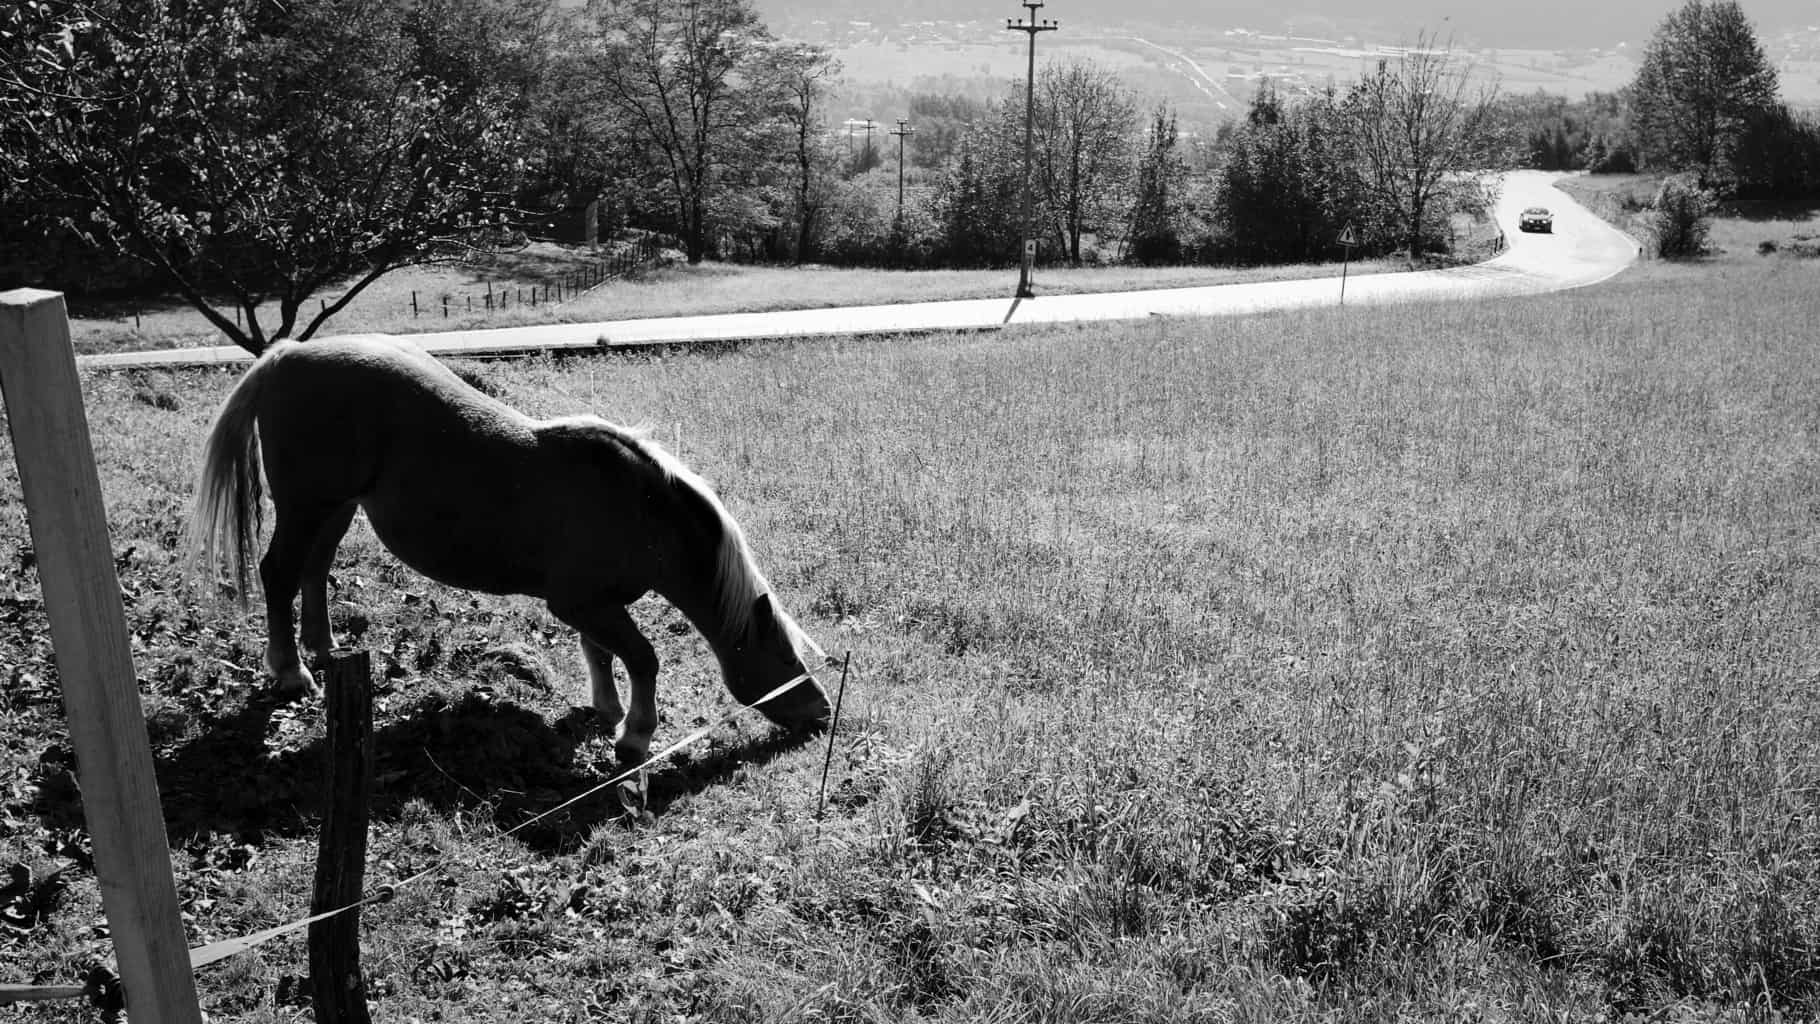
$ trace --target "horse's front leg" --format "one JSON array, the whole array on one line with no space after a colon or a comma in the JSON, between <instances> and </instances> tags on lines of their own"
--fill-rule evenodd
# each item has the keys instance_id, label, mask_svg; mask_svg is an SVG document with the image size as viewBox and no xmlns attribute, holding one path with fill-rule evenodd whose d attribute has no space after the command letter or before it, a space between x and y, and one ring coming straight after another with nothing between
<instances>
[{"instance_id":1,"label":"horse's front leg","mask_svg":"<svg viewBox=\"0 0 1820 1024\"><path fill-rule=\"evenodd\" d=\"M609 731L617 730L625 715L618 690L613 677L613 654L584 635L581 640L584 657L590 676L592 706L603 727Z\"/></svg>"},{"instance_id":2,"label":"horse's front leg","mask_svg":"<svg viewBox=\"0 0 1820 1024\"><path fill-rule=\"evenodd\" d=\"M589 644L598 646L602 652L615 656L625 665L630 685L630 706L625 712L623 728L615 742L615 753L621 762L630 765L646 761L657 720L655 693L659 659L624 607L610 603L584 608L551 606L552 613L582 634L588 655L596 711L604 717L617 718L620 710L618 695L612 684L610 660L587 650Z\"/></svg>"}]
</instances>

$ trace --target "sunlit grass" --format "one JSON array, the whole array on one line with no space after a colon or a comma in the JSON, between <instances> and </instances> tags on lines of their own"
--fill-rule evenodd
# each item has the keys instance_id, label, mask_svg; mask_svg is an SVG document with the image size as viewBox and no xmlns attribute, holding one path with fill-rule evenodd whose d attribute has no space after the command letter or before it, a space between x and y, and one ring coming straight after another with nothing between
<instances>
[{"instance_id":1,"label":"sunlit grass","mask_svg":"<svg viewBox=\"0 0 1820 1024\"><path fill-rule=\"evenodd\" d=\"M1781 262L1812 263L1820 260L1820 202L1744 201L1722 202L1718 214L1712 218L1704 255L1692 261L1664 261L1653 257L1644 245L1645 258L1627 275L1635 279L1702 287L1711 282L1713 274L1748 277L1768 271ZM1661 175L1629 174L1621 175L1579 175L1562 178L1557 186L1606 220L1642 239L1649 237L1649 207L1662 181Z\"/></svg>"},{"instance_id":2,"label":"sunlit grass","mask_svg":"<svg viewBox=\"0 0 1820 1024\"><path fill-rule=\"evenodd\" d=\"M654 264L576 295L533 298L532 293L566 268L584 267L589 261L585 249L538 246L532 255L490 267L450 265L405 268L388 274L363 291L323 329L328 334L420 332L725 313L855 306L1010 296L1017 282L1017 270L899 271L706 263L694 267L680 262ZM1170 267L1039 268L1033 281L1040 294L1060 294L1186 287L1340 275L1340 263L1256 268ZM100 352L223 344L223 338L196 311L168 301L154 309L98 308L71 323L79 352ZM1405 269L1395 261L1358 261L1349 270L1356 275ZM260 312L269 329L275 323L276 307ZM496 311L487 311L487 295L494 296ZM312 316L318 305L312 300L304 312Z\"/></svg>"},{"instance_id":3,"label":"sunlit grass","mask_svg":"<svg viewBox=\"0 0 1820 1024\"><path fill-rule=\"evenodd\" d=\"M1819 293L1809 262L1777 261L1690 284L1621 278L1597 289L1529 299L861 342L819 341L654 358L491 364L477 369L509 400L542 415L587 409L641 423L719 485L788 604L827 648L855 655L823 824L815 824L818 746L717 769L715 758L765 728L746 722L658 776L680 787L655 822L634 828L585 817L541 844L498 839L497 829L605 769L598 740L573 745L545 725L586 691L566 636L534 605L443 591L395 567L359 527L337 568L337 610L398 673L380 692L385 779L372 850L375 881L440 852L450 877L371 910L364 938L378 1016L482 1020L1375 1021L1808 1019L1820 1011L1820 531ZM247 700L260 642L255 619L192 611L174 596L170 542L201 427L230 375L96 376L89 389L118 547L140 544L123 577L144 636L139 668L167 741L161 763L189 768ZM315 710L267 725L257 786L238 785L214 833L174 836L194 933L218 938L301 912L314 836L296 784ZM659 605L638 608L665 662L660 742L726 709L706 648ZM202 982L214 1019L294 1020L272 996L306 961L298 944L273 946ZM45 936L0 939L0 960L55 975L64 957L92 948L93 889L77 888ZM544 695L481 669L477 653L505 639L549 649L569 692ZM13 689L11 765L36 780L53 710ZM0 841L0 859L42 860L34 825ZM214 867L242 840L257 857Z\"/></svg>"}]
</instances>

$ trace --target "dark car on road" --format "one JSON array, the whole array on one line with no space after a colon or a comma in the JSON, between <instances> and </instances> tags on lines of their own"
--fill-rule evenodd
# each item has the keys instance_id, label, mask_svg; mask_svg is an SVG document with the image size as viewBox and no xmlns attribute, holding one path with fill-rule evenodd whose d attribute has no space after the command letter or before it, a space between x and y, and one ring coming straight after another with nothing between
<instances>
[{"instance_id":1,"label":"dark car on road","mask_svg":"<svg viewBox=\"0 0 1820 1024\"><path fill-rule=\"evenodd\" d=\"M1524 232L1533 232L1552 233L1553 221L1552 213L1546 208L1540 207L1531 207L1524 210L1520 217L1520 230Z\"/></svg>"}]
</instances>

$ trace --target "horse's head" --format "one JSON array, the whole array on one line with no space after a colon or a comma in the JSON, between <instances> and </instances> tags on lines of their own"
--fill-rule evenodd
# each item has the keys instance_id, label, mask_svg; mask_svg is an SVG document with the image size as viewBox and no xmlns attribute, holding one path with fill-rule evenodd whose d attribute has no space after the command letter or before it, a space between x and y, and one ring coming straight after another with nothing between
<instances>
[{"instance_id":1,"label":"horse's head","mask_svg":"<svg viewBox=\"0 0 1820 1024\"><path fill-rule=\"evenodd\" d=\"M794 678L825 667L827 658L778 605L768 592L755 599L739 650L738 664L725 664L728 686L740 702L750 704ZM814 678L808 678L759 706L758 710L779 726L792 729L818 729L827 727L831 709L827 693Z\"/></svg>"}]
</instances>

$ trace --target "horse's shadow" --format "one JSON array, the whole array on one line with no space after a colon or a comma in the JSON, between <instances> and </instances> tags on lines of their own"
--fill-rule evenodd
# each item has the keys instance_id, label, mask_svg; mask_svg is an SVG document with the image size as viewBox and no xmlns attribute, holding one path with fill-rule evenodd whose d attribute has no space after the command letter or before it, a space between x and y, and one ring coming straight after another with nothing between
<instances>
[{"instance_id":1,"label":"horse's shadow","mask_svg":"<svg viewBox=\"0 0 1820 1024\"><path fill-rule=\"evenodd\" d=\"M590 711L577 708L551 722L536 711L487 692L471 691L458 695L428 694L395 713L373 731L374 779L369 810L373 822L397 822L412 805L426 805L438 814L489 814L497 829L511 829L608 780L617 771ZM319 729L309 730L315 738L289 745L273 740L286 734L285 718L319 711L258 696L155 759L168 833L176 844L194 837L229 835L252 841L263 835L297 836L315 833L326 805L327 749ZM766 762L807 742L804 736L777 732L714 748L699 758L680 751L674 763L655 767L646 776L642 810L660 816L678 800L729 780L744 765ZM629 808L613 785L514 833L531 848L553 855L578 849L601 824L627 816Z\"/></svg>"}]
</instances>

